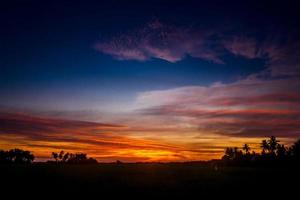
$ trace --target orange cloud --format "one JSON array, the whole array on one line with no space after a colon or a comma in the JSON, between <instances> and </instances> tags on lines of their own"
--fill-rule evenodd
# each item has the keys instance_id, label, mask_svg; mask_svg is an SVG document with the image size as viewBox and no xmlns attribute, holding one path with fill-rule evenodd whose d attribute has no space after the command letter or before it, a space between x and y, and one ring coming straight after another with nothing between
<instances>
[{"instance_id":1,"label":"orange cloud","mask_svg":"<svg viewBox=\"0 0 300 200\"><path fill-rule=\"evenodd\" d=\"M296 78L269 80L264 80L256 78L252 79L250 78L230 84L215 84L207 87L201 86L195 86L156 91L150 91L142 93L138 96L137 101L138 108L137 113L145 117L151 118L165 122L165 120L176 122L179 125L196 129L200 132L210 133L227 136L244 137L264 137L272 135L288 138L297 138L300 134L300 119L299 121L300 107L299 101L300 81Z\"/></svg>"},{"instance_id":2,"label":"orange cloud","mask_svg":"<svg viewBox=\"0 0 300 200\"><path fill-rule=\"evenodd\" d=\"M117 159L125 161L165 161L180 160L184 157L178 152L182 151L182 147L166 143L148 139L134 138L121 133L126 130L127 126L81 121L36 117L28 115L14 114L10 114L0 113L0 147L6 149L18 147L27 149L33 151L37 156L41 160L49 159L52 151L58 151L62 149L71 152L84 152L102 161L113 161Z\"/></svg>"}]
</instances>

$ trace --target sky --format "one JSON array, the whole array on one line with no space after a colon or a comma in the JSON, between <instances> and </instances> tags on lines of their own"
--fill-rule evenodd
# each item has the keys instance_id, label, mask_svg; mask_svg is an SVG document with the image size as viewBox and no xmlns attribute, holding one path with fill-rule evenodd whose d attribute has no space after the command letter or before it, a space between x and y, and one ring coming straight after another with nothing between
<instances>
[{"instance_id":1,"label":"sky","mask_svg":"<svg viewBox=\"0 0 300 200\"><path fill-rule=\"evenodd\" d=\"M227 146L241 146L247 142L253 150L259 151L260 141L272 135L276 136L285 144L290 144L300 137L300 51L298 5L296 1L189 1L166 1L91 1L35 1L2 1L0 16L1 27L0 38L0 149L20 148L32 151L36 155L38 160L48 160L54 151L84 152L102 162L111 162L117 160L128 162L159 162L205 160L220 158Z\"/></svg>"}]
</instances>

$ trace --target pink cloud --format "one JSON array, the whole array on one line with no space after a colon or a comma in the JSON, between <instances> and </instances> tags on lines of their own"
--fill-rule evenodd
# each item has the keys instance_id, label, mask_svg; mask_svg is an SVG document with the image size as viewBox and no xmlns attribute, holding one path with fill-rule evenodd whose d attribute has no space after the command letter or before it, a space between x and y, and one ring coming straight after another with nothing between
<instances>
[{"instance_id":1,"label":"pink cloud","mask_svg":"<svg viewBox=\"0 0 300 200\"><path fill-rule=\"evenodd\" d=\"M249 59L261 58L266 59L266 66L270 76L274 77L287 76L300 76L300 59L298 51L300 47L300 42L297 36L290 36L289 40L282 41L275 39L270 39L270 38L260 42L253 37L239 36L235 36L235 37L223 39L223 43L224 47L230 52L235 55L239 55ZM265 71L262 72L265 73Z\"/></svg>"},{"instance_id":2,"label":"pink cloud","mask_svg":"<svg viewBox=\"0 0 300 200\"><path fill-rule=\"evenodd\" d=\"M253 59L256 58L261 56L258 53L258 42L253 38L246 37L242 36L236 37L238 36L232 37L234 38L224 40L223 43L224 47L229 51L235 55L239 55L250 59Z\"/></svg>"},{"instance_id":3,"label":"pink cloud","mask_svg":"<svg viewBox=\"0 0 300 200\"><path fill-rule=\"evenodd\" d=\"M269 64L269 69L273 77L284 76L299 76L300 74L300 55L299 57L300 42L298 38L292 38L287 41L286 41L282 44L274 42L270 42L266 43L262 51L269 56L270 60L268 64Z\"/></svg>"},{"instance_id":4,"label":"pink cloud","mask_svg":"<svg viewBox=\"0 0 300 200\"><path fill-rule=\"evenodd\" d=\"M25 148L34 152L38 159L50 159L51 151L67 150L73 152L84 152L102 161L114 161L116 158L127 161L156 161L160 159L167 161L167 159L176 160L180 160L180 153L185 148L155 140L131 137L123 133L128 127L120 125L73 120L59 119L33 116L26 114L0 113L0 136L1 148L7 149L12 148ZM122 130L122 134L117 132Z\"/></svg>"},{"instance_id":5,"label":"pink cloud","mask_svg":"<svg viewBox=\"0 0 300 200\"><path fill-rule=\"evenodd\" d=\"M190 125L190 127L198 127L199 130L209 133L213 133L223 135L233 135L243 137L253 137L271 135L271 134L284 137L300 137L300 97L298 94L300 91L300 81L296 78L290 78L288 79L267 80L253 79L246 79L230 84L215 84L206 87L202 86L197 86L177 88L168 90L152 91L142 93L137 97L138 112L142 115L146 115L161 119L173 117L177 117L179 121Z\"/></svg>"},{"instance_id":6,"label":"pink cloud","mask_svg":"<svg viewBox=\"0 0 300 200\"><path fill-rule=\"evenodd\" d=\"M126 128L125 126L119 125L110 124L93 122L74 120L59 119L46 117L38 117L26 114L2 113L0 113L0 128L1 126L0 134L6 134L19 135L19 134L32 139L40 139L44 137L49 139L53 136L56 137L59 135L63 136L68 134L71 135L83 135L87 133L100 133L122 129ZM58 138L63 140L67 138Z\"/></svg>"},{"instance_id":7,"label":"pink cloud","mask_svg":"<svg viewBox=\"0 0 300 200\"><path fill-rule=\"evenodd\" d=\"M112 56L120 60L133 60L144 61L152 58L156 58L172 62L177 62L183 59L188 55L194 57L221 64L223 62L219 57L219 53L215 50L208 47L209 42L208 38L212 36L214 33L207 31L199 31L191 28L181 27L177 27L163 24L159 21L155 21L148 24L144 27L113 38L107 41L100 41L95 45L95 49L101 52Z\"/></svg>"},{"instance_id":8,"label":"pink cloud","mask_svg":"<svg viewBox=\"0 0 300 200\"><path fill-rule=\"evenodd\" d=\"M264 59L266 70L256 75L261 75L267 71L267 75L272 77L289 76L300 76L299 56L297 52L300 47L299 39L295 36L291 36L289 40L283 41L269 37L267 39L259 41L254 37L243 35L238 35L229 37L220 30L216 31L204 30L200 30L194 27L175 26L164 24L158 21L154 21L145 25L144 27L138 28L111 38L100 41L94 45L95 49L105 54L110 55L119 60L131 60L146 61L155 58L165 60L174 63L182 60L187 56L201 59L219 64L225 64L221 57L229 53L249 59Z\"/></svg>"}]
</instances>

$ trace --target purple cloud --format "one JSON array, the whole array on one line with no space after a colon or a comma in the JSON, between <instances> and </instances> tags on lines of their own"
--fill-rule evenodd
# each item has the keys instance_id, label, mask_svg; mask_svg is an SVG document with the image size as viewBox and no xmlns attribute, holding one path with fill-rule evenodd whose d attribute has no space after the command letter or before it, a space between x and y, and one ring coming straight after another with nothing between
<instances>
[{"instance_id":1,"label":"purple cloud","mask_svg":"<svg viewBox=\"0 0 300 200\"><path fill-rule=\"evenodd\" d=\"M159 20L146 25L145 27L138 29L132 31L113 38L107 41L100 41L95 45L95 49L103 53L110 55L119 60L133 60L144 61L152 58L156 58L168 61L173 63L184 59L187 55L220 64L224 62L219 57L218 51L209 47L211 42L209 38L215 34L210 31L200 31L192 28L178 27L162 24Z\"/></svg>"},{"instance_id":2,"label":"purple cloud","mask_svg":"<svg viewBox=\"0 0 300 200\"><path fill-rule=\"evenodd\" d=\"M277 39L267 39L260 42L253 37L239 36L224 39L223 42L224 48L233 54L236 55L242 56L249 59L262 58L266 59L266 64L268 75L273 77L288 76L300 76L300 57L298 51L300 47L300 42L298 38L291 36L289 40L284 41L280 41ZM266 71L263 71L260 76L263 72L265 76Z\"/></svg>"},{"instance_id":3,"label":"purple cloud","mask_svg":"<svg viewBox=\"0 0 300 200\"><path fill-rule=\"evenodd\" d=\"M249 59L252 59L257 58L262 56L260 54L259 56L258 47L258 42L253 38L246 37L242 36L236 36L229 39L224 40L223 43L224 47L229 51L235 55L237 55L245 57Z\"/></svg>"},{"instance_id":4,"label":"purple cloud","mask_svg":"<svg viewBox=\"0 0 300 200\"><path fill-rule=\"evenodd\" d=\"M284 76L300 76L300 55L299 57L300 42L298 38L294 38L289 40L282 43L270 42L266 43L263 49L264 52L268 55L270 59L269 64L269 69L273 77Z\"/></svg>"},{"instance_id":5,"label":"purple cloud","mask_svg":"<svg viewBox=\"0 0 300 200\"><path fill-rule=\"evenodd\" d=\"M300 133L300 118L298 117L300 113L300 97L298 94L300 91L300 83L297 78L289 78L287 79L270 80L252 79L246 79L230 84L215 84L207 87L201 86L197 86L177 88L168 90L152 91L141 93L137 99L137 104L141 107L136 111L142 115L153 116L153 118L167 119L175 117L184 124L189 124L190 127L197 127L200 132L210 133L229 136L235 135L241 137L263 137L267 135L276 135L282 137L299 137Z\"/></svg>"},{"instance_id":6,"label":"purple cloud","mask_svg":"<svg viewBox=\"0 0 300 200\"><path fill-rule=\"evenodd\" d=\"M266 71L268 76L272 77L289 76L300 76L300 58L297 52L300 47L300 43L297 37L289 37L290 39L286 41L281 41L277 39L273 39L269 37L264 40L259 41L254 37L244 35L228 36L220 30L216 31L206 30L200 30L194 27L175 26L164 24L158 21L154 21L142 27L109 39L100 41L94 45L95 49L103 53L110 55L119 60L131 60L146 61L152 58L156 58L168 61L174 63L183 59L187 56L201 59L219 64L224 64L222 56L229 53L249 59L255 59L257 58L264 59L267 69L253 76L260 75L265 75Z\"/></svg>"}]
</instances>

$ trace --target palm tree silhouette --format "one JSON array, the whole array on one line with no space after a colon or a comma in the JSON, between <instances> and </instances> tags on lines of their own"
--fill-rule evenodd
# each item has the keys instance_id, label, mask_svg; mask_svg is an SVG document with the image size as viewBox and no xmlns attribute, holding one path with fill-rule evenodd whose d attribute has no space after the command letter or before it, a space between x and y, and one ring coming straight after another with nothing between
<instances>
[{"instance_id":1,"label":"palm tree silhouette","mask_svg":"<svg viewBox=\"0 0 300 200\"><path fill-rule=\"evenodd\" d=\"M250 148L248 144L244 144L243 148L242 149L246 152L244 153L249 154L251 148Z\"/></svg>"},{"instance_id":2,"label":"palm tree silhouette","mask_svg":"<svg viewBox=\"0 0 300 200\"><path fill-rule=\"evenodd\" d=\"M280 141L277 140L275 136L271 136L269 140L267 141L269 146L270 153L275 154L275 152L278 146Z\"/></svg>"},{"instance_id":3,"label":"palm tree silhouette","mask_svg":"<svg viewBox=\"0 0 300 200\"><path fill-rule=\"evenodd\" d=\"M268 143L267 140L262 140L261 146L263 150L262 149L262 154L265 154L267 151L268 153L270 148Z\"/></svg>"}]
</instances>

